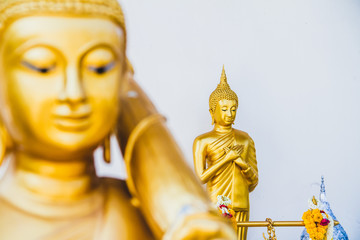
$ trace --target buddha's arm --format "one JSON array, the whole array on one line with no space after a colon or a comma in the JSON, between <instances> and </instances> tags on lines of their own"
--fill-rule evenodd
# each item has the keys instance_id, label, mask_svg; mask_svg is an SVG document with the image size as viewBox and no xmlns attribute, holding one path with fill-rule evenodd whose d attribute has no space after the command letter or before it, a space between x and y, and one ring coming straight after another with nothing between
<instances>
[{"instance_id":1,"label":"buddha's arm","mask_svg":"<svg viewBox=\"0 0 360 240\"><path fill-rule=\"evenodd\" d=\"M258 172L256 156L256 152L254 142L250 137L249 142L248 150L246 156L246 163L248 164L248 168L242 171L248 182L249 186L249 192L253 191L256 186L258 183Z\"/></svg>"},{"instance_id":2,"label":"buddha's arm","mask_svg":"<svg viewBox=\"0 0 360 240\"><path fill-rule=\"evenodd\" d=\"M199 139L195 139L193 147L193 151L194 161L195 171L198 176L203 184L207 183L211 177L223 167L223 165L229 161L228 157L226 157L230 155L226 155L222 160L217 163L206 169L206 145Z\"/></svg>"},{"instance_id":3,"label":"buddha's arm","mask_svg":"<svg viewBox=\"0 0 360 240\"><path fill-rule=\"evenodd\" d=\"M139 200L140 207L154 233L159 237L163 235L171 226L185 214L209 213L209 209L211 209L211 204L201 186L192 171L187 165L181 152L163 121L157 121L145 128L144 130L137 138L132 153L131 163L127 163L127 170L133 184L132 194ZM129 87L127 89L127 96L123 98L121 103L122 111L117 124L117 134L122 152L124 152L131 134L136 126L143 123L150 116L158 113L153 105L146 95L134 81L130 81Z\"/></svg>"}]
</instances>

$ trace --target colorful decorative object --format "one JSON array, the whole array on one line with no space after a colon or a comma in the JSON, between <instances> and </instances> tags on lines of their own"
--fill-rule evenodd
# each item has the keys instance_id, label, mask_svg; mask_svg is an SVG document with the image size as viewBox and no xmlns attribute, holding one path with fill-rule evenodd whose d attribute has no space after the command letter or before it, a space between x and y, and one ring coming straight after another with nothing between
<instances>
[{"instance_id":1,"label":"colorful decorative object","mask_svg":"<svg viewBox=\"0 0 360 240\"><path fill-rule=\"evenodd\" d=\"M218 195L217 198L218 201L217 201L216 205L220 213L223 217L227 218L231 221L233 226L236 231L237 228L237 222L235 216L235 212L232 208L232 204L231 200L227 197L220 195Z\"/></svg>"},{"instance_id":2,"label":"colorful decorative object","mask_svg":"<svg viewBox=\"0 0 360 240\"><path fill-rule=\"evenodd\" d=\"M309 201L309 205L310 209L305 212L302 217L303 220L305 224L305 227L309 235L311 240L332 240L334 222L332 218L324 211L319 209L319 204L318 206L319 201L314 197Z\"/></svg>"},{"instance_id":3,"label":"colorful decorative object","mask_svg":"<svg viewBox=\"0 0 360 240\"><path fill-rule=\"evenodd\" d=\"M329 215L329 218L334 219L332 220L337 221L337 219L330 207L330 205L327 200L325 188L324 178L323 175L321 179L320 192L320 196L317 204L319 209L324 211L325 212ZM332 235L332 239L335 240L347 240L349 239L344 229L341 225L342 224L337 224L339 225L333 226ZM304 229L300 238L300 240L311 240L311 236L309 236L307 229ZM309 205L312 204L312 201L309 201ZM330 238L326 239L330 240Z\"/></svg>"}]
</instances>

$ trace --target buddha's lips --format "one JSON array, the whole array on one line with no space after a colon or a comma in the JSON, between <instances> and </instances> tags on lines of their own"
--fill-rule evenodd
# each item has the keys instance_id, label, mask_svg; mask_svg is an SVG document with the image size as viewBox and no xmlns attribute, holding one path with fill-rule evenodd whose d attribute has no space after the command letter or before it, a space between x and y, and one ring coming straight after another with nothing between
<instances>
[{"instance_id":1,"label":"buddha's lips","mask_svg":"<svg viewBox=\"0 0 360 240\"><path fill-rule=\"evenodd\" d=\"M92 111L91 106L88 104L80 104L74 107L76 108L72 109L72 107L67 104L58 104L53 110L52 114L55 118L68 119L82 119L87 118L91 115Z\"/></svg>"},{"instance_id":2,"label":"buddha's lips","mask_svg":"<svg viewBox=\"0 0 360 240\"><path fill-rule=\"evenodd\" d=\"M61 130L68 131L82 131L86 129L91 125L90 116L91 115L78 115L56 116L55 114L54 118L55 126Z\"/></svg>"},{"instance_id":3,"label":"buddha's lips","mask_svg":"<svg viewBox=\"0 0 360 240\"><path fill-rule=\"evenodd\" d=\"M78 120L85 119L89 118L91 114L90 113L84 114L75 114L77 113L70 115L54 115L55 118L63 119L72 120Z\"/></svg>"}]
</instances>

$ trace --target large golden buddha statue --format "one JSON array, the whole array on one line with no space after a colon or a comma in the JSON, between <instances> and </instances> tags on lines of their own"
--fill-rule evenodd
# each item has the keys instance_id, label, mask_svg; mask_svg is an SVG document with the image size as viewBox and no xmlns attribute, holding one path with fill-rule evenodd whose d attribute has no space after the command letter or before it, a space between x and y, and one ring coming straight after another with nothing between
<instances>
[{"instance_id":1,"label":"large golden buddha statue","mask_svg":"<svg viewBox=\"0 0 360 240\"><path fill-rule=\"evenodd\" d=\"M0 154L2 176L0 180L0 239L22 240L119 239L143 240L148 239L235 239L235 234L229 225L214 213L211 203L192 172L187 166L180 151L166 127L163 118L133 79L133 73L126 56L126 31L122 10L116 0L1 0L0 7ZM120 180L98 177L95 172L93 153L96 148L103 145L105 160L109 162L109 137L114 134L118 138L126 163L128 175L127 184Z\"/></svg>"},{"instance_id":2,"label":"large golden buddha statue","mask_svg":"<svg viewBox=\"0 0 360 240\"><path fill-rule=\"evenodd\" d=\"M258 182L258 174L254 143L250 136L246 133L232 128L235 119L238 106L238 98L235 92L233 92L228 84L224 68L223 68L220 82L215 90L211 94L209 102L210 112L214 126L214 130L199 136L195 139L193 149L195 170L201 181L206 184L212 200L216 202L219 195L230 198L237 222L249 220L249 192L253 191ZM246 240L247 228L238 228L238 239Z\"/></svg>"}]
</instances>

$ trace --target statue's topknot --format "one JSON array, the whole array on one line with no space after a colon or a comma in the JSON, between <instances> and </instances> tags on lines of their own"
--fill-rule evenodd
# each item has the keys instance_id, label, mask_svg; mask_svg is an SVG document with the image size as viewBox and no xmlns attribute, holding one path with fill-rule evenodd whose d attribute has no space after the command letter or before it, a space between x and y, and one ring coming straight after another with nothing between
<instances>
[{"instance_id":1,"label":"statue's topknot","mask_svg":"<svg viewBox=\"0 0 360 240\"><path fill-rule=\"evenodd\" d=\"M4 29L10 21L16 20L18 18L39 14L72 14L90 16L103 16L111 19L121 27L125 34L125 23L122 10L117 0L0 0L0 31Z\"/></svg>"},{"instance_id":2,"label":"statue's topknot","mask_svg":"<svg viewBox=\"0 0 360 240\"><path fill-rule=\"evenodd\" d=\"M209 100L209 105L210 111L214 112L217 104L220 100L224 99L229 100L236 100L236 102L238 102L238 98L236 94L236 93L231 90L229 85L227 82L224 66L223 66L220 82L217 87L211 94Z\"/></svg>"}]
</instances>

